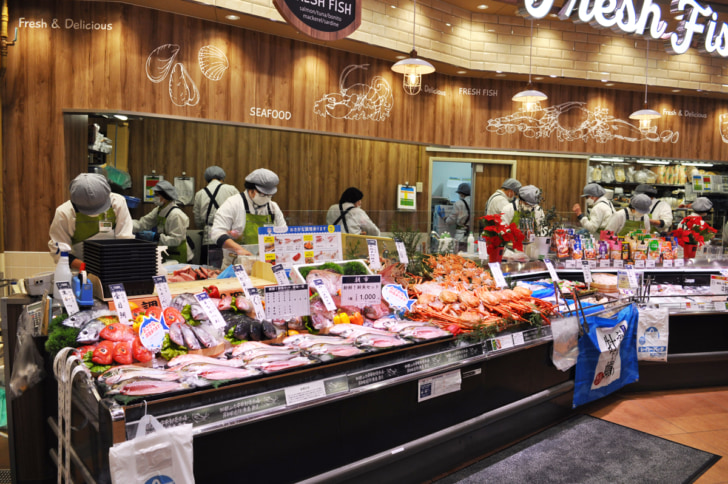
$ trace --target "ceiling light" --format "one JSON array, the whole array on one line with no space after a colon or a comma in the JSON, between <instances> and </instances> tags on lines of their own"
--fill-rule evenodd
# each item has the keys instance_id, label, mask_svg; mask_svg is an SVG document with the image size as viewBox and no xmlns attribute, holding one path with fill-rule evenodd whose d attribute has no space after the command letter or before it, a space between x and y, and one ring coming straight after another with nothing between
<instances>
[{"instance_id":1,"label":"ceiling light","mask_svg":"<svg viewBox=\"0 0 728 484\"><path fill-rule=\"evenodd\" d=\"M559 76L553 74L548 77L555 78Z\"/></svg>"},{"instance_id":2,"label":"ceiling light","mask_svg":"<svg viewBox=\"0 0 728 484\"><path fill-rule=\"evenodd\" d=\"M703 167L710 167L714 166L713 163L690 162L682 162L682 165L686 166Z\"/></svg>"},{"instance_id":3,"label":"ceiling light","mask_svg":"<svg viewBox=\"0 0 728 484\"><path fill-rule=\"evenodd\" d=\"M235 21L240 19L239 15L229 14L224 17L228 20Z\"/></svg>"},{"instance_id":4,"label":"ceiling light","mask_svg":"<svg viewBox=\"0 0 728 484\"><path fill-rule=\"evenodd\" d=\"M459 70L458 72L457 70L457 74L467 74L467 71L463 70Z\"/></svg>"},{"instance_id":5,"label":"ceiling light","mask_svg":"<svg viewBox=\"0 0 728 484\"><path fill-rule=\"evenodd\" d=\"M676 93L682 91L679 89L673 89L672 92Z\"/></svg>"},{"instance_id":6,"label":"ceiling light","mask_svg":"<svg viewBox=\"0 0 728 484\"><path fill-rule=\"evenodd\" d=\"M397 73L403 74L403 87L406 93L410 95L415 95L419 93L421 89L421 76L435 72L435 67L430 63L423 59L418 58L415 46L416 14L416 0L414 0L413 17L413 47L410 53L410 57L399 61L393 65L391 69Z\"/></svg>"},{"instance_id":7,"label":"ceiling light","mask_svg":"<svg viewBox=\"0 0 728 484\"><path fill-rule=\"evenodd\" d=\"M114 117L118 119L123 121L127 121L128 120L128 116L120 114L114 114Z\"/></svg>"},{"instance_id":8,"label":"ceiling light","mask_svg":"<svg viewBox=\"0 0 728 484\"><path fill-rule=\"evenodd\" d=\"M480 10L484 10L488 8L488 6L484 4L481 4L476 7L476 8Z\"/></svg>"},{"instance_id":9,"label":"ceiling light","mask_svg":"<svg viewBox=\"0 0 728 484\"><path fill-rule=\"evenodd\" d=\"M533 34L533 21L532 18L530 27L531 31L530 39L529 62L529 76L528 89L517 93L512 98L513 101L521 103L525 112L535 111L539 106L540 101L548 99L547 95L540 91L531 89L532 85L531 79L532 69L532 56Z\"/></svg>"},{"instance_id":10,"label":"ceiling light","mask_svg":"<svg viewBox=\"0 0 728 484\"><path fill-rule=\"evenodd\" d=\"M649 39L648 36L646 45L645 54L646 63L645 64L645 91L644 108L634 112L628 117L631 119L639 120L639 127L640 131L649 131L651 128L651 121L654 119L659 119L661 116L659 112L648 108L647 102L648 70Z\"/></svg>"},{"instance_id":11,"label":"ceiling light","mask_svg":"<svg viewBox=\"0 0 728 484\"><path fill-rule=\"evenodd\" d=\"M601 82L604 83L608 82L608 80L606 79L601 79Z\"/></svg>"},{"instance_id":12,"label":"ceiling light","mask_svg":"<svg viewBox=\"0 0 728 484\"><path fill-rule=\"evenodd\" d=\"M609 82L609 83L604 84L609 87L614 86L614 83Z\"/></svg>"},{"instance_id":13,"label":"ceiling light","mask_svg":"<svg viewBox=\"0 0 728 484\"><path fill-rule=\"evenodd\" d=\"M496 77L504 77L507 75L501 72L498 72L496 75Z\"/></svg>"},{"instance_id":14,"label":"ceiling light","mask_svg":"<svg viewBox=\"0 0 728 484\"><path fill-rule=\"evenodd\" d=\"M643 164L664 165L669 165L671 161L663 160L636 160L637 163Z\"/></svg>"},{"instance_id":15,"label":"ceiling light","mask_svg":"<svg viewBox=\"0 0 728 484\"><path fill-rule=\"evenodd\" d=\"M401 59L405 59L407 57L404 55L398 55L394 57L399 60Z\"/></svg>"},{"instance_id":16,"label":"ceiling light","mask_svg":"<svg viewBox=\"0 0 728 484\"><path fill-rule=\"evenodd\" d=\"M592 156L594 157L590 157L590 161L601 162L624 162L624 158L622 157L600 157Z\"/></svg>"},{"instance_id":17,"label":"ceiling light","mask_svg":"<svg viewBox=\"0 0 728 484\"><path fill-rule=\"evenodd\" d=\"M395 5L391 5L392 10L393 9L396 9L397 7Z\"/></svg>"}]
</instances>

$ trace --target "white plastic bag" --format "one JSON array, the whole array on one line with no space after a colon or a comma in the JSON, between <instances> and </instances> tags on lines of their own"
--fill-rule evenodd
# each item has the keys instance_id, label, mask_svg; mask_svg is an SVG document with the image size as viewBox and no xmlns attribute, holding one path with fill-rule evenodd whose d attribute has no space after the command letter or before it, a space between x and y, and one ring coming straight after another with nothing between
<instances>
[{"instance_id":1,"label":"white plastic bag","mask_svg":"<svg viewBox=\"0 0 728 484\"><path fill-rule=\"evenodd\" d=\"M553 348L552 361L555 367L562 371L565 371L574 366L578 357L579 352L578 343L580 326L578 317L573 316L564 318L556 318L552 320L551 325L553 341Z\"/></svg>"},{"instance_id":2,"label":"white plastic bag","mask_svg":"<svg viewBox=\"0 0 728 484\"><path fill-rule=\"evenodd\" d=\"M667 361L667 350L669 338L669 312L667 308L640 308L636 343L638 360L643 361Z\"/></svg>"},{"instance_id":3,"label":"white plastic bag","mask_svg":"<svg viewBox=\"0 0 728 484\"><path fill-rule=\"evenodd\" d=\"M115 445L109 449L109 460L112 483L142 483L153 482L183 484L194 484L193 465L193 439L192 424L187 424L169 428L163 427L153 415L145 415L139 422L136 435L134 439ZM148 424L155 430L151 433L147 433Z\"/></svg>"}]
</instances>

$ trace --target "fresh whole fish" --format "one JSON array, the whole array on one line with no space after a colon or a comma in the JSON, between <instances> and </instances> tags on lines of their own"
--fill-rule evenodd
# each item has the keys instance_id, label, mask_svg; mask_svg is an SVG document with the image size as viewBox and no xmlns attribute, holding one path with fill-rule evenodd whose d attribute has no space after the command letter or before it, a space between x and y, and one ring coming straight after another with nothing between
<instances>
[{"instance_id":1,"label":"fresh whole fish","mask_svg":"<svg viewBox=\"0 0 728 484\"><path fill-rule=\"evenodd\" d=\"M112 389L112 392L107 392L107 394L112 393L119 393L130 396L142 396L155 395L188 389L189 385L175 381L150 380L142 379L128 381Z\"/></svg>"},{"instance_id":2,"label":"fresh whole fish","mask_svg":"<svg viewBox=\"0 0 728 484\"><path fill-rule=\"evenodd\" d=\"M277 329L270 320L264 320L262 323L262 328L263 336L267 339L274 339L277 337L278 333Z\"/></svg>"},{"instance_id":3,"label":"fresh whole fish","mask_svg":"<svg viewBox=\"0 0 728 484\"><path fill-rule=\"evenodd\" d=\"M244 360L246 364L246 366L255 368L270 362L288 360L297 357L301 357L300 353L296 352L291 353L273 352L274 353L255 354L248 357L241 355L240 358Z\"/></svg>"},{"instance_id":4,"label":"fresh whole fish","mask_svg":"<svg viewBox=\"0 0 728 484\"><path fill-rule=\"evenodd\" d=\"M202 348L195 334L189 325L185 323L181 323L180 327L184 340L184 346L191 350L197 350Z\"/></svg>"},{"instance_id":5,"label":"fresh whole fish","mask_svg":"<svg viewBox=\"0 0 728 484\"><path fill-rule=\"evenodd\" d=\"M309 354L317 356L326 355L330 355L340 357L347 357L365 353L362 349L346 344L337 345L325 343L317 343L308 347L306 350Z\"/></svg>"},{"instance_id":6,"label":"fresh whole fish","mask_svg":"<svg viewBox=\"0 0 728 484\"><path fill-rule=\"evenodd\" d=\"M385 330L377 329L372 327L368 327L352 324L338 324L329 328L329 334L337 335L343 338L357 337L363 334L377 334L385 336L395 336L395 333Z\"/></svg>"},{"instance_id":7,"label":"fresh whole fish","mask_svg":"<svg viewBox=\"0 0 728 484\"><path fill-rule=\"evenodd\" d=\"M228 295L226 295L219 299L217 303L217 307L219 311L231 310L232 306L232 296Z\"/></svg>"},{"instance_id":8,"label":"fresh whole fish","mask_svg":"<svg viewBox=\"0 0 728 484\"><path fill-rule=\"evenodd\" d=\"M173 298L171 302L171 306L174 307L181 312L186 305L198 304L197 300L193 294L189 293L184 293L178 295Z\"/></svg>"},{"instance_id":9,"label":"fresh whole fish","mask_svg":"<svg viewBox=\"0 0 728 484\"><path fill-rule=\"evenodd\" d=\"M93 353L92 357L92 361L100 365L109 365L113 360L113 353L114 347L116 343L113 341L106 340L99 343Z\"/></svg>"},{"instance_id":10,"label":"fresh whole fish","mask_svg":"<svg viewBox=\"0 0 728 484\"><path fill-rule=\"evenodd\" d=\"M144 363L152 360L155 355L142 344L138 334L132 342L132 355L134 359L140 362Z\"/></svg>"},{"instance_id":11,"label":"fresh whole fish","mask_svg":"<svg viewBox=\"0 0 728 484\"><path fill-rule=\"evenodd\" d=\"M189 326L203 347L209 348L214 346L218 343L215 340L205 328L200 325L197 326L191 325Z\"/></svg>"},{"instance_id":12,"label":"fresh whole fish","mask_svg":"<svg viewBox=\"0 0 728 484\"><path fill-rule=\"evenodd\" d=\"M291 354L298 353L300 349L286 346L283 347L277 346L266 345L266 347L257 347L242 351L237 352L233 351L233 357L239 357L245 360L258 356L268 354Z\"/></svg>"},{"instance_id":13,"label":"fresh whole fish","mask_svg":"<svg viewBox=\"0 0 728 484\"><path fill-rule=\"evenodd\" d=\"M253 319L249 327L249 339L256 341L260 341L263 340L262 322Z\"/></svg>"},{"instance_id":14,"label":"fresh whole fish","mask_svg":"<svg viewBox=\"0 0 728 484\"><path fill-rule=\"evenodd\" d=\"M123 365L127 365L132 363L132 341L119 341L114 345L113 356L113 360L118 363Z\"/></svg>"},{"instance_id":15,"label":"fresh whole fish","mask_svg":"<svg viewBox=\"0 0 728 484\"><path fill-rule=\"evenodd\" d=\"M237 339L241 340L245 340L249 339L251 325L253 321L248 319L244 319L238 323L235 328L233 332L233 336Z\"/></svg>"},{"instance_id":16,"label":"fresh whole fish","mask_svg":"<svg viewBox=\"0 0 728 484\"><path fill-rule=\"evenodd\" d=\"M413 339L418 341L434 339L453 335L449 332L438 327L432 326L413 326L405 328L399 332L400 336Z\"/></svg>"},{"instance_id":17,"label":"fresh whole fish","mask_svg":"<svg viewBox=\"0 0 728 484\"><path fill-rule=\"evenodd\" d=\"M82 328L87 323L92 320L104 317L119 317L115 311L106 310L92 309L90 310L81 311L69 317L61 323L62 325L75 328Z\"/></svg>"},{"instance_id":18,"label":"fresh whole fish","mask_svg":"<svg viewBox=\"0 0 728 484\"><path fill-rule=\"evenodd\" d=\"M179 373L190 374L210 380L229 380L245 378L261 374L256 370L251 368L226 366L207 363L191 363L180 368Z\"/></svg>"},{"instance_id":19,"label":"fresh whole fish","mask_svg":"<svg viewBox=\"0 0 728 484\"><path fill-rule=\"evenodd\" d=\"M202 355L190 354L183 355L179 355L171 359L166 365L171 368L178 366L182 366L194 363L204 363L227 366L234 367L238 367L243 366L244 362L242 360L234 359L222 359L210 357Z\"/></svg>"},{"instance_id":20,"label":"fresh whole fish","mask_svg":"<svg viewBox=\"0 0 728 484\"><path fill-rule=\"evenodd\" d=\"M253 310L253 305L251 301L244 297L245 296L240 295L235 297L233 304L237 310L245 313L249 312Z\"/></svg>"},{"instance_id":21,"label":"fresh whole fish","mask_svg":"<svg viewBox=\"0 0 728 484\"><path fill-rule=\"evenodd\" d=\"M107 326L104 322L98 319L90 320L83 326L76 339L76 342L79 344L86 345L98 342L100 338L99 332Z\"/></svg>"},{"instance_id":22,"label":"fresh whole fish","mask_svg":"<svg viewBox=\"0 0 728 484\"><path fill-rule=\"evenodd\" d=\"M370 348L379 348L379 349L395 347L410 344L410 342L395 335L389 336L369 333L360 335L356 340L356 344L361 347Z\"/></svg>"},{"instance_id":23,"label":"fresh whole fish","mask_svg":"<svg viewBox=\"0 0 728 484\"><path fill-rule=\"evenodd\" d=\"M169 337L171 341L180 346L185 346L184 337L182 333L181 325L187 323L181 323L177 322L170 325L169 330Z\"/></svg>"},{"instance_id":24,"label":"fresh whole fish","mask_svg":"<svg viewBox=\"0 0 728 484\"><path fill-rule=\"evenodd\" d=\"M207 320L209 319L206 313L200 304L196 303L191 305L190 309L190 313L193 319L197 321Z\"/></svg>"},{"instance_id":25,"label":"fresh whole fish","mask_svg":"<svg viewBox=\"0 0 728 484\"><path fill-rule=\"evenodd\" d=\"M346 340L338 336L312 335L311 334L300 334L298 335L290 336L283 340L283 344L301 348L306 348L314 344L319 344L323 343L332 344L341 344L346 343Z\"/></svg>"},{"instance_id":26,"label":"fresh whole fish","mask_svg":"<svg viewBox=\"0 0 728 484\"><path fill-rule=\"evenodd\" d=\"M113 341L132 341L136 335L136 334L132 327L121 323L113 323L100 330L99 334L102 339Z\"/></svg>"},{"instance_id":27,"label":"fresh whole fish","mask_svg":"<svg viewBox=\"0 0 728 484\"><path fill-rule=\"evenodd\" d=\"M265 363L257 368L266 373L271 373L314 363L314 361L308 358L304 357L298 357L287 360L276 361Z\"/></svg>"},{"instance_id":28,"label":"fresh whole fish","mask_svg":"<svg viewBox=\"0 0 728 484\"><path fill-rule=\"evenodd\" d=\"M174 381L178 379L179 375L173 370L144 367L132 364L113 367L102 374L98 377L97 382L111 386L121 382L135 378L140 379L157 380Z\"/></svg>"},{"instance_id":29,"label":"fresh whole fish","mask_svg":"<svg viewBox=\"0 0 728 484\"><path fill-rule=\"evenodd\" d=\"M381 303L377 305L369 306L364 307L362 311L362 315L367 318L373 320L377 320L389 314L390 313L389 306L385 302L381 302Z\"/></svg>"},{"instance_id":30,"label":"fresh whole fish","mask_svg":"<svg viewBox=\"0 0 728 484\"><path fill-rule=\"evenodd\" d=\"M233 346L232 351L233 356L252 349L257 348L267 348L271 346L263 342L250 341L246 341L239 344Z\"/></svg>"}]
</instances>

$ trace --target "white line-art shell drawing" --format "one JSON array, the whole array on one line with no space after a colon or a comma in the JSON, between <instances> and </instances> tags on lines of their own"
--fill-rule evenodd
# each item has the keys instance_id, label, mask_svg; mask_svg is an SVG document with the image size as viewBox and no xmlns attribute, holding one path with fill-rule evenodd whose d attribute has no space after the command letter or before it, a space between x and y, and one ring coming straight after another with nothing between
<instances>
[{"instance_id":1,"label":"white line-art shell drawing","mask_svg":"<svg viewBox=\"0 0 728 484\"><path fill-rule=\"evenodd\" d=\"M670 143L677 143L679 136L679 132L668 130L664 130L658 133L657 126L653 126L648 130L642 130L638 127L626 121L611 116L608 109L599 107L593 110L586 109L585 102L572 101L530 112L520 110L510 115L498 118L489 119L486 129L499 135L512 134L519 132L529 138L549 138L555 133L559 142L581 140L585 142L593 140L599 143L606 143L615 139L619 139L631 142L639 142L644 141ZM559 118L562 114L578 109L581 113L581 122L576 127L568 128L561 125Z\"/></svg>"},{"instance_id":2,"label":"white line-art shell drawing","mask_svg":"<svg viewBox=\"0 0 728 484\"><path fill-rule=\"evenodd\" d=\"M719 117L719 131L721 135L723 143L728 143L728 114L720 114Z\"/></svg>"},{"instance_id":3,"label":"white line-art shell drawing","mask_svg":"<svg viewBox=\"0 0 728 484\"><path fill-rule=\"evenodd\" d=\"M175 44L164 44L153 50L148 57L146 63L146 72L147 76L152 82L157 83L162 82L168 75L180 50L180 46Z\"/></svg>"},{"instance_id":4,"label":"white line-art shell drawing","mask_svg":"<svg viewBox=\"0 0 728 484\"><path fill-rule=\"evenodd\" d=\"M172 70L169 81L169 91L170 97L173 103L178 106L196 106L200 100L199 92L197 87L182 63L177 63Z\"/></svg>"},{"instance_id":5,"label":"white line-art shell drawing","mask_svg":"<svg viewBox=\"0 0 728 484\"><path fill-rule=\"evenodd\" d=\"M229 62L224 52L219 48L212 45L207 45L202 47L201 47L198 53L198 60L200 68L204 76L213 81L218 81L222 78L224 73L229 67Z\"/></svg>"},{"instance_id":6,"label":"white line-art shell drawing","mask_svg":"<svg viewBox=\"0 0 728 484\"><path fill-rule=\"evenodd\" d=\"M380 76L373 77L370 83L356 83L346 86L346 79L353 72L357 70L367 71L369 64L349 65L342 72L339 79L340 92L327 94L314 103L314 113L324 117L328 116L338 119L383 121L389 117L393 104L393 97L391 88L388 82Z\"/></svg>"}]
</instances>

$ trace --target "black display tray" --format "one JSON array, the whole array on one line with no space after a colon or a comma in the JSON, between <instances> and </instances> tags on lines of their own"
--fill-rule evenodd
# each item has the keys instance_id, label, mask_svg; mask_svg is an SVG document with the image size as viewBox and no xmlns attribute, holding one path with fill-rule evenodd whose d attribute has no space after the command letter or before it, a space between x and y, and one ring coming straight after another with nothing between
<instances>
[{"instance_id":1,"label":"black display tray","mask_svg":"<svg viewBox=\"0 0 728 484\"><path fill-rule=\"evenodd\" d=\"M103 298L108 299L112 297L108 285L113 284L123 283L127 296L140 296L153 294L154 290L154 283L151 278L140 280L130 280L126 280L110 281L101 279L101 284L103 292Z\"/></svg>"}]
</instances>

